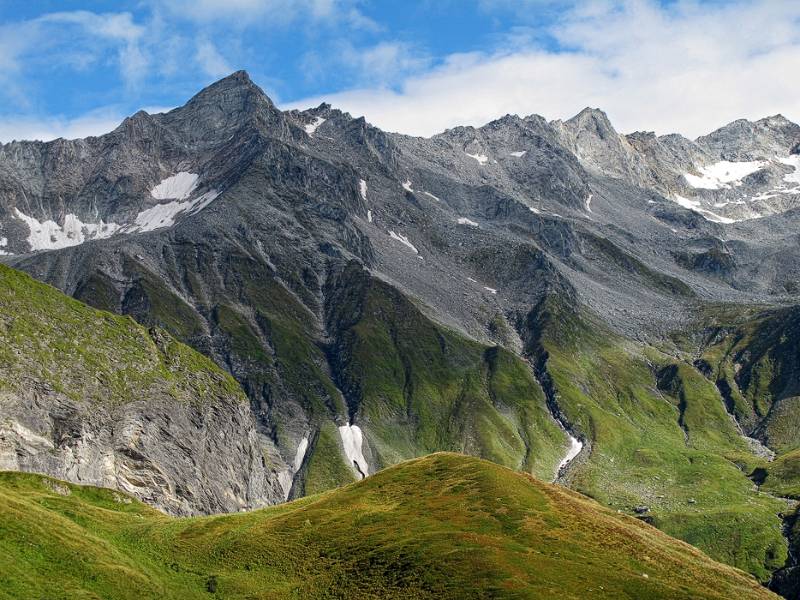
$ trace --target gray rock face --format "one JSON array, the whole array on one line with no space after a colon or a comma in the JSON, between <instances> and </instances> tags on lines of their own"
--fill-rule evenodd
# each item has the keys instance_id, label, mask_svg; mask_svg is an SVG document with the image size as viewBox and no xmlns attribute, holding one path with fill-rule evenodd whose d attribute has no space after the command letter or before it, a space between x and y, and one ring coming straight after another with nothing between
<instances>
[{"instance_id":1,"label":"gray rock face","mask_svg":"<svg viewBox=\"0 0 800 600\"><path fill-rule=\"evenodd\" d=\"M73 482L119 489L171 514L188 515L236 511L257 508L284 499L278 481L264 466L261 441L255 430L247 405L233 402L216 405L212 411L162 400L143 401L110 408L78 403L46 387L32 385L23 395L0 393L0 470L17 470L41 473Z\"/></svg>"},{"instance_id":2,"label":"gray rock face","mask_svg":"<svg viewBox=\"0 0 800 600\"><path fill-rule=\"evenodd\" d=\"M781 115L775 115L753 122L741 119L727 125L705 136L698 138L697 143L719 159L731 161L748 161L768 159L777 155L785 155L787 150L800 141L800 126L790 121Z\"/></svg>"}]
</instances>

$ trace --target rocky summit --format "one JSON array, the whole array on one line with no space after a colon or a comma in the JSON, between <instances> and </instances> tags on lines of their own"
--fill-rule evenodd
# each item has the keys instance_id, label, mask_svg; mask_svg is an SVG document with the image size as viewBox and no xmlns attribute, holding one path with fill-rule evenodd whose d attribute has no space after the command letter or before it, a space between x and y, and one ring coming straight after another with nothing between
<instances>
[{"instance_id":1,"label":"rocky summit","mask_svg":"<svg viewBox=\"0 0 800 600\"><path fill-rule=\"evenodd\" d=\"M201 91L183 106L162 114L136 113L106 136L0 145L0 259L11 268L0 270L0 468L38 472L76 483L113 487L178 516L247 510L323 492L376 474L402 461L439 451L458 451L570 487L611 509L646 522L790 597L799 587L795 498L800 498L800 244L800 127L777 114L755 122L740 120L695 140L643 132L621 135L601 110L588 108L565 122L509 115L480 127L458 127L426 139L385 132L326 104L306 111L280 111L243 71L235 73Z\"/></svg>"}]
</instances>

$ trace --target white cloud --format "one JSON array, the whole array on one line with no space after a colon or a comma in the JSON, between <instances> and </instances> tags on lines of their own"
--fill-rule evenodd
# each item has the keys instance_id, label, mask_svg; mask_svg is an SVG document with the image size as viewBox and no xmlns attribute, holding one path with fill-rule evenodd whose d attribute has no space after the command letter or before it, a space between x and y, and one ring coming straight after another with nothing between
<instances>
[{"instance_id":1,"label":"white cloud","mask_svg":"<svg viewBox=\"0 0 800 600\"><path fill-rule=\"evenodd\" d=\"M231 73L234 69L230 66L211 41L207 39L197 41L195 58L198 63L205 72L207 74L212 77L221 77Z\"/></svg>"},{"instance_id":2,"label":"white cloud","mask_svg":"<svg viewBox=\"0 0 800 600\"><path fill-rule=\"evenodd\" d=\"M10 82L13 87L2 91L20 105L25 105L24 83L21 76L30 64L51 67L61 65L77 70L84 70L100 62L110 53L115 54L122 78L129 87L137 85L146 76L150 61L142 42L146 32L144 27L135 23L131 13L95 13L88 11L67 11L50 13L24 21L0 25L0 82Z\"/></svg>"},{"instance_id":3,"label":"white cloud","mask_svg":"<svg viewBox=\"0 0 800 600\"><path fill-rule=\"evenodd\" d=\"M38 140L47 141L61 137L68 139L82 138L109 132L118 126L124 118L120 111L112 108L104 108L95 110L75 118L70 119L62 117L44 117L46 118L4 116L0 121L0 143L6 143L15 140Z\"/></svg>"},{"instance_id":4,"label":"white cloud","mask_svg":"<svg viewBox=\"0 0 800 600\"><path fill-rule=\"evenodd\" d=\"M60 28L70 25L80 28L86 37L82 42L91 49L95 42L104 41L115 45L121 75L128 86L134 86L141 82L147 73L150 62L140 43L146 31L144 27L135 23L130 13L95 13L88 11L50 12L34 20L34 24L47 25L53 24ZM68 35L70 44L76 41L73 36ZM50 31L42 33L49 35ZM65 34L64 30L58 34Z\"/></svg>"},{"instance_id":5,"label":"white cloud","mask_svg":"<svg viewBox=\"0 0 800 600\"><path fill-rule=\"evenodd\" d=\"M121 107L110 106L94 110L74 118L69 118L56 116L39 118L27 116L4 116L0 121L0 143L6 143L16 140L36 140L49 141L57 138L74 139L101 135L112 131L128 116ZM164 113L175 108L164 106L146 106L141 109L151 114Z\"/></svg>"},{"instance_id":6,"label":"white cloud","mask_svg":"<svg viewBox=\"0 0 800 600\"><path fill-rule=\"evenodd\" d=\"M175 17L204 24L216 24L220 22L242 26L256 25L267 26L283 26L298 19L304 19L316 22L327 22L332 25L337 25L343 22L353 27L363 29L374 29L378 26L357 8L358 0L150 0L150 4L158 10L165 10Z\"/></svg>"},{"instance_id":7,"label":"white cloud","mask_svg":"<svg viewBox=\"0 0 800 600\"><path fill-rule=\"evenodd\" d=\"M481 124L507 113L541 114L549 118L571 117L586 105L603 108L621 131L643 129L666 133L675 131L694 137L737 118L757 118L781 112L791 119L800 119L800 99L795 74L800 64L800 3L783 0L708 4L686 1L662 7L652 0L607 1L584 2L565 14L546 32L559 42L555 49L516 43L499 51L451 55L426 73L409 75L394 91L378 85L292 102L291 107L310 107L326 100L385 129L426 136L458 124Z\"/></svg>"},{"instance_id":8,"label":"white cloud","mask_svg":"<svg viewBox=\"0 0 800 600\"><path fill-rule=\"evenodd\" d=\"M308 79L313 80L334 72L340 81L345 75L362 85L388 85L412 73L418 72L428 67L431 61L429 56L407 42L387 41L368 47L356 47L348 40L337 40L325 51L314 51L305 55L302 65L303 71Z\"/></svg>"}]
</instances>

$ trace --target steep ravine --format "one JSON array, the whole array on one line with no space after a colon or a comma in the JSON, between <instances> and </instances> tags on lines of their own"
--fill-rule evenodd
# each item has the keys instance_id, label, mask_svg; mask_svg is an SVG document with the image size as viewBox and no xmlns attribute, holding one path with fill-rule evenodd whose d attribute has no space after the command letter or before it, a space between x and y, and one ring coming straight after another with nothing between
<instances>
[{"instance_id":1,"label":"steep ravine","mask_svg":"<svg viewBox=\"0 0 800 600\"><path fill-rule=\"evenodd\" d=\"M557 466L552 481L566 484L568 480L568 472L573 463L584 451L587 456L592 451L589 442L578 438L573 435L574 428L566 421L558 403L558 394L551 377L547 370L547 362L548 356L546 350L539 348L537 353L539 357L530 361L533 372L544 392L547 399L547 406L553 418L568 436L569 444L564 456Z\"/></svg>"}]
</instances>

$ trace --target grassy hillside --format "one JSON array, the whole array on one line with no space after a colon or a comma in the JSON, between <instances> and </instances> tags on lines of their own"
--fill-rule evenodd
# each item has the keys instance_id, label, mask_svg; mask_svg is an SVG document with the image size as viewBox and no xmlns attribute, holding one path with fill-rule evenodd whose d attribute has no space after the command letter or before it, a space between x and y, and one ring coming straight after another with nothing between
<instances>
[{"instance_id":1,"label":"grassy hillside","mask_svg":"<svg viewBox=\"0 0 800 600\"><path fill-rule=\"evenodd\" d=\"M0 473L0 597L83 598L551 598L774 598L747 575L713 561L695 549L629 517L619 515L578 494L482 460L454 454L437 454L396 465L347 487L261 511L204 518L172 519L113 491L69 485L31 474Z\"/></svg>"},{"instance_id":2,"label":"grassy hillside","mask_svg":"<svg viewBox=\"0 0 800 600\"><path fill-rule=\"evenodd\" d=\"M74 400L115 405L145 398L165 396L184 402L204 402L219 398L234 397L246 401L237 383L210 360L175 340L163 330L144 328L131 319L91 308L20 272L0 264L0 391L14 392L31 386L31 382L48 387Z\"/></svg>"},{"instance_id":3,"label":"grassy hillside","mask_svg":"<svg viewBox=\"0 0 800 600\"><path fill-rule=\"evenodd\" d=\"M648 520L667 533L696 545L714 558L755 574L765 582L772 571L783 566L787 556L787 544L782 534L780 514L786 504L756 490L748 476L761 461L753 454L726 410L724 400L716 386L694 366L691 354L671 347L668 352L620 338L551 298L531 314L531 352L541 357L552 380L556 402L568 422L591 443L591 455L572 470L570 486L608 506L633 514L637 506Z\"/></svg>"}]
</instances>

